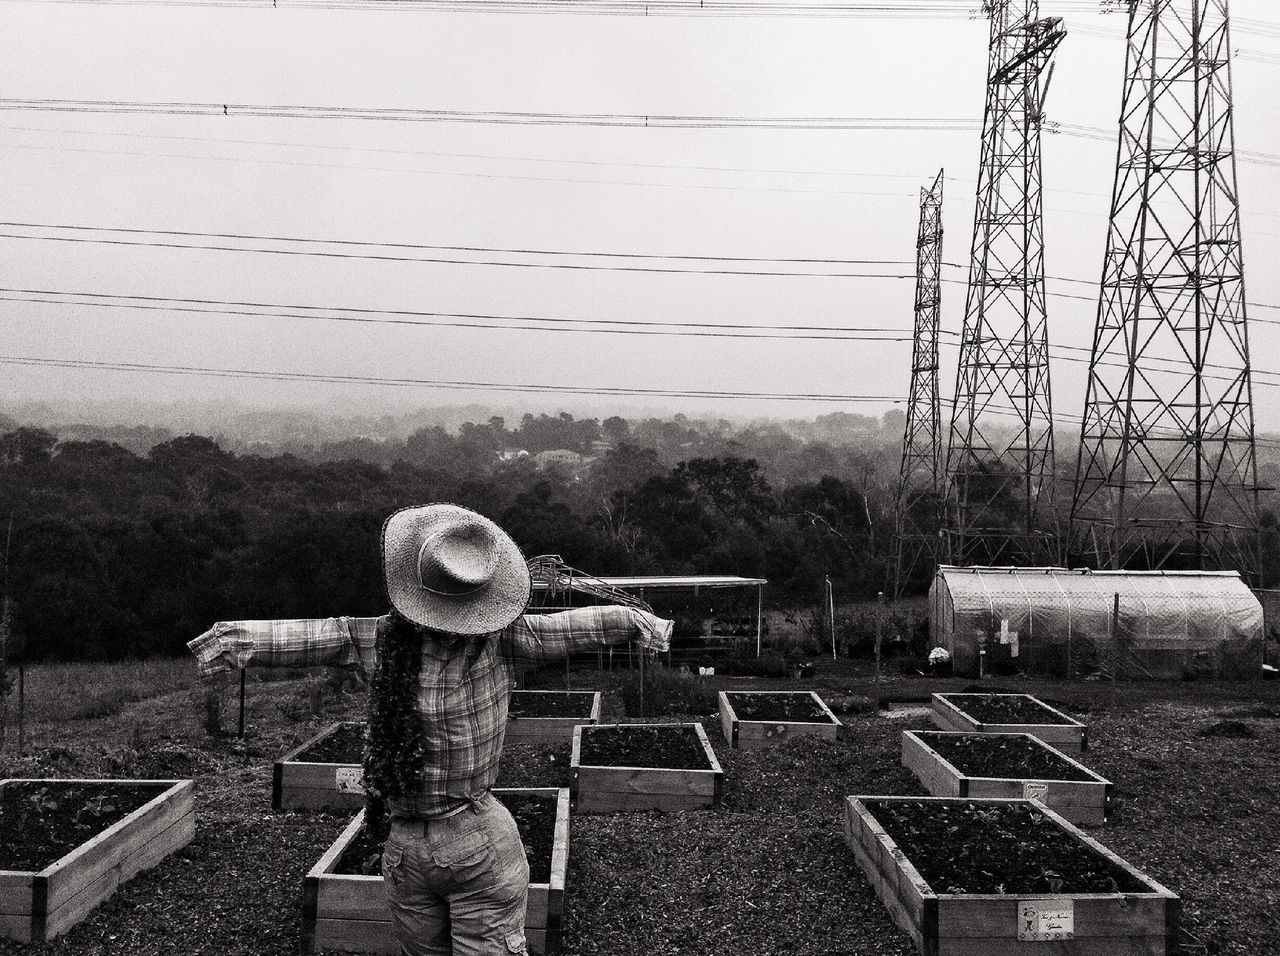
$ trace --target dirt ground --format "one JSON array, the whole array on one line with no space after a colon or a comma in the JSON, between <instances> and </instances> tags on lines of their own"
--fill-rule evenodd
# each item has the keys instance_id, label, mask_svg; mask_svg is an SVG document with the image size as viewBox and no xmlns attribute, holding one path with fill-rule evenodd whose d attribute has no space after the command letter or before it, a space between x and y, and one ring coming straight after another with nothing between
<instances>
[{"instance_id":1,"label":"dirt ground","mask_svg":"<svg viewBox=\"0 0 1280 956\"><path fill-rule=\"evenodd\" d=\"M968 681L889 678L875 685L863 668L826 662L812 681L708 678L708 689L814 689L858 712L840 714L848 728L835 743L797 739L771 751L730 751L710 710L687 717L703 721L726 773L722 808L698 813L573 817L563 951L570 956L785 954L789 956L907 956L914 948L891 922L841 840L840 807L845 794L923 794L900 760L900 731L930 726L925 717L889 718L865 707L865 698L905 701L967 686ZM247 737L210 737L204 730L203 690L192 685L130 704L108 717L41 723L29 728L27 753L0 752L0 777L195 777L199 820L196 841L160 866L136 878L64 937L47 945L0 944L0 954L292 954L298 951L302 877L342 830L348 815L270 810L272 760L335 720L362 716L361 694L323 695L314 679L250 683ZM1273 684L1078 684L991 679L984 686L1035 693L1088 723L1090 746L1082 761L1117 784L1114 819L1096 835L1121 856L1183 897L1183 923L1196 942L1181 952L1262 956L1280 953L1280 688ZM499 785L567 785L568 747L510 746ZM605 720L622 718L614 674L574 670L572 688L606 690ZM564 671L543 674L546 687L563 688Z\"/></svg>"}]
</instances>

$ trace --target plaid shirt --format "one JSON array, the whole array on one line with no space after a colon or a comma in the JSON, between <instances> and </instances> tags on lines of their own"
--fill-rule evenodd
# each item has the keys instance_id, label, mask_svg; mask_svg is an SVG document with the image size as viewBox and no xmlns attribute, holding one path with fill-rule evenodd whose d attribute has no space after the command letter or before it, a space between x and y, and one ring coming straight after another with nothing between
<instances>
[{"instance_id":1,"label":"plaid shirt","mask_svg":"<svg viewBox=\"0 0 1280 956\"><path fill-rule=\"evenodd\" d=\"M673 623L637 609L601 605L545 615L525 615L498 632L480 636L423 640L417 705L423 726L423 741L431 758L423 773L424 790L412 798L390 804L396 815L427 817L448 813L483 795L496 781L515 665L559 659L581 652L636 639L646 649L666 650ZM377 618L342 619L221 622L189 643L204 678L244 666L343 666L370 670L374 664Z\"/></svg>"}]
</instances>

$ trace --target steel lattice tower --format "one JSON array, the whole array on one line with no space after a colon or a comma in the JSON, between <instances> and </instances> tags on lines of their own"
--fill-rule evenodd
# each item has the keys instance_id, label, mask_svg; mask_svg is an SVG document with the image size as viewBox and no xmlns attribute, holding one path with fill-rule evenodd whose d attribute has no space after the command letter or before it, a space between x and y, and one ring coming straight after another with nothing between
<instances>
[{"instance_id":1,"label":"steel lattice tower","mask_svg":"<svg viewBox=\"0 0 1280 956\"><path fill-rule=\"evenodd\" d=\"M897 599L922 567L936 565L942 520L942 437L939 385L939 330L941 291L940 273L943 239L942 209L944 176L941 170L931 187L921 189L914 310L914 329L910 394L895 505L895 555L893 593Z\"/></svg>"},{"instance_id":2,"label":"steel lattice tower","mask_svg":"<svg viewBox=\"0 0 1280 956\"><path fill-rule=\"evenodd\" d=\"M1042 229L1041 122L1049 59L1065 35L1060 18L1038 19L1039 0L995 0L987 5L990 17L990 57L968 294L951 424L949 460L950 560L962 564L1024 563L1043 559L1053 539L1044 526L1052 519L1054 466Z\"/></svg>"},{"instance_id":3,"label":"steel lattice tower","mask_svg":"<svg viewBox=\"0 0 1280 956\"><path fill-rule=\"evenodd\" d=\"M1143 0L1130 3L1126 71L1115 181L1072 506L1074 541L1100 567L1235 569L1257 585L1259 516L1250 366L1235 163L1228 0Z\"/></svg>"}]
</instances>

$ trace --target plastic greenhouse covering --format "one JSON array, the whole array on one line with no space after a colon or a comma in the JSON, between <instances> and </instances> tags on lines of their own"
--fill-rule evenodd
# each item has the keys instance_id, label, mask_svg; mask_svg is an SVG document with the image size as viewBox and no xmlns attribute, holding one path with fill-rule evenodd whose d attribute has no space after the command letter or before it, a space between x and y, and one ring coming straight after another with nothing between
<instances>
[{"instance_id":1,"label":"plastic greenhouse covering","mask_svg":"<svg viewBox=\"0 0 1280 956\"><path fill-rule=\"evenodd\" d=\"M972 675L1013 670L1048 676L1181 679L1199 676L1251 680L1262 676L1264 622L1262 605L1236 572L1071 570L1060 568L940 567L930 591L930 646L947 648L956 673Z\"/></svg>"}]
</instances>

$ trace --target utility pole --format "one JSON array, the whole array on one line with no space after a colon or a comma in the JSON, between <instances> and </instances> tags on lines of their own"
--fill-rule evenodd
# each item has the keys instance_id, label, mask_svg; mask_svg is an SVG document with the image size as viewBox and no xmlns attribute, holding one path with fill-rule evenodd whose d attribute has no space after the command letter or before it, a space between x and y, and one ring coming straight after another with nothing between
<instances>
[{"instance_id":1,"label":"utility pole","mask_svg":"<svg viewBox=\"0 0 1280 956\"><path fill-rule=\"evenodd\" d=\"M1044 527L1053 517L1054 462L1042 221L1041 129L1044 102L1052 73L1050 58L1066 34L1060 18L1039 19L1039 0L991 0L984 4L990 16L990 58L967 301L951 423L948 461L949 559L958 564L1036 563L1047 557L1054 539Z\"/></svg>"},{"instance_id":2,"label":"utility pole","mask_svg":"<svg viewBox=\"0 0 1280 956\"><path fill-rule=\"evenodd\" d=\"M1228 0L1130 0L1127 57L1114 188L1071 512L1073 545L1097 567L1238 570L1252 587L1260 585L1259 514L1251 376L1234 140Z\"/></svg>"},{"instance_id":3,"label":"utility pole","mask_svg":"<svg viewBox=\"0 0 1280 956\"><path fill-rule=\"evenodd\" d=\"M916 261L917 265L914 308L914 330L910 392L895 503L895 552L893 594L899 600L922 563L933 569L937 565L939 537L943 519L940 398L939 391L939 338L941 287L940 274L943 236L942 213L944 174L941 170L931 187L921 189Z\"/></svg>"}]
</instances>

